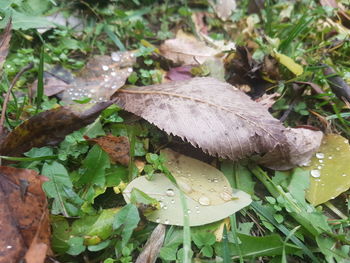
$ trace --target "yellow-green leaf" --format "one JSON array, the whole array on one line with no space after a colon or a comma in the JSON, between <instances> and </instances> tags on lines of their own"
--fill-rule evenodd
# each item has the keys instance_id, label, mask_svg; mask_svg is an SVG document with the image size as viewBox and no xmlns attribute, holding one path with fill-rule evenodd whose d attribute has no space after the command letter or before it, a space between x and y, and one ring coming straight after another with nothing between
<instances>
[{"instance_id":1,"label":"yellow-green leaf","mask_svg":"<svg viewBox=\"0 0 350 263\"><path fill-rule=\"evenodd\" d=\"M277 52L273 52L273 54L272 54L278 61L280 63L286 67L293 73L298 76L302 74L303 72L303 67L297 63L291 58L283 54Z\"/></svg>"},{"instance_id":2,"label":"yellow-green leaf","mask_svg":"<svg viewBox=\"0 0 350 263\"><path fill-rule=\"evenodd\" d=\"M307 192L306 198L311 204L316 205L323 203L334 198L350 188L350 148L348 140L339 135L334 134L330 134L323 137L323 141L318 151L311 160L311 164L307 168L310 172L310 186Z\"/></svg>"}]
</instances>

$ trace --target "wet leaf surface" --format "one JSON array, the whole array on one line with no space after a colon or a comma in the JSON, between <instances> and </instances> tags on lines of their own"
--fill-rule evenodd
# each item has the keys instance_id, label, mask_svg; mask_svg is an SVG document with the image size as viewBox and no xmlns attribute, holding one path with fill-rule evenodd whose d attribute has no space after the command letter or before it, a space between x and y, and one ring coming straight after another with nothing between
<instances>
[{"instance_id":1,"label":"wet leaf surface","mask_svg":"<svg viewBox=\"0 0 350 263\"><path fill-rule=\"evenodd\" d=\"M0 263L19 262L21 258L25 256L29 263L39 263L44 262L45 256L50 250L50 228L47 208L46 197L41 187L43 181L48 179L31 170L0 166L0 196L1 201L0 210L1 213L0 226L1 237L0 242L1 247L0 252ZM33 261L33 254L40 254L36 261Z\"/></svg>"},{"instance_id":2,"label":"wet leaf surface","mask_svg":"<svg viewBox=\"0 0 350 263\"><path fill-rule=\"evenodd\" d=\"M149 86L123 89L118 92L116 102L126 110L144 118L170 134L176 135L207 152L212 155L216 155L234 160L241 159L256 153L265 153L271 151L278 145L286 144L286 138L284 134L285 129L281 123L272 117L264 107L253 101L245 94L226 83L212 78L194 78L188 81L181 81ZM283 148L281 152L283 159Z\"/></svg>"},{"instance_id":3,"label":"wet leaf surface","mask_svg":"<svg viewBox=\"0 0 350 263\"><path fill-rule=\"evenodd\" d=\"M310 166L304 169L310 170L310 186L307 192L307 200L314 205L318 205L336 197L350 188L350 148L348 140L339 135L331 134L325 136L319 149L312 159Z\"/></svg>"},{"instance_id":4,"label":"wet leaf surface","mask_svg":"<svg viewBox=\"0 0 350 263\"><path fill-rule=\"evenodd\" d=\"M205 43L198 40L193 36L185 33L182 31L178 31L175 39L168 39L160 46L159 50L163 56L177 64L192 65L196 65L204 63L207 59L215 55L220 52L206 45Z\"/></svg>"},{"instance_id":5,"label":"wet leaf surface","mask_svg":"<svg viewBox=\"0 0 350 263\"><path fill-rule=\"evenodd\" d=\"M31 118L15 128L2 142L0 146L0 155L18 156L34 147L51 146L56 145L64 139L66 135L91 123L98 117L101 111L111 105L111 102L102 102L94 105L88 104L69 107L61 107L39 113L39 114Z\"/></svg>"},{"instance_id":6,"label":"wet leaf surface","mask_svg":"<svg viewBox=\"0 0 350 263\"><path fill-rule=\"evenodd\" d=\"M176 153L167 149L164 153L167 159L166 165L174 177L179 187L185 195L188 209L186 212L189 216L190 226L196 226L211 223L225 218L250 204L251 200L249 195L244 192L237 189L233 190L223 173L211 166L195 159ZM133 180L126 188L123 193L125 200L130 203L132 189L136 188L142 191L151 197L157 199L160 204L160 209L150 213L145 214L148 220L158 223L174 225L183 225L183 210L180 199L180 193L178 188L163 174L155 174L153 180L147 180L145 176L139 177Z\"/></svg>"},{"instance_id":7,"label":"wet leaf surface","mask_svg":"<svg viewBox=\"0 0 350 263\"><path fill-rule=\"evenodd\" d=\"M93 142L98 144L109 156L112 163L119 163L125 166L128 166L130 158L129 153L129 149L130 147L128 137L122 136L118 136L108 135L106 136L105 136L93 139L88 139L89 142Z\"/></svg>"},{"instance_id":8,"label":"wet leaf surface","mask_svg":"<svg viewBox=\"0 0 350 263\"><path fill-rule=\"evenodd\" d=\"M107 101L120 87L124 85L126 80L133 71L132 66L137 61L133 51L126 51L124 52L114 52L109 56L96 56L89 60L89 61L78 77L71 82L62 95L62 101L68 103L72 103L73 100L80 100L84 98L90 98L92 102L96 102Z\"/></svg>"}]
</instances>

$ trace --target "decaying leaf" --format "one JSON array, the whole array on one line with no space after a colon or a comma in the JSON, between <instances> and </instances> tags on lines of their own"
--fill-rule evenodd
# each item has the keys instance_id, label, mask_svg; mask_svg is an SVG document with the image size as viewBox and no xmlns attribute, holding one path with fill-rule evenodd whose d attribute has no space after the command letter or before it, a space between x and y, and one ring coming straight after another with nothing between
<instances>
[{"instance_id":1,"label":"decaying leaf","mask_svg":"<svg viewBox=\"0 0 350 263\"><path fill-rule=\"evenodd\" d=\"M172 68L167 72L166 77L167 78L170 80L175 81L183 80L187 80L192 78L191 69L194 67L186 65L188 66L183 66Z\"/></svg>"},{"instance_id":2,"label":"decaying leaf","mask_svg":"<svg viewBox=\"0 0 350 263\"><path fill-rule=\"evenodd\" d=\"M123 165L128 166L130 158L129 155L129 147L130 149L128 137L122 136L118 136L109 135L105 136L93 139L88 139L88 141L94 142L98 144L109 156L111 160L112 163L119 163Z\"/></svg>"},{"instance_id":3,"label":"decaying leaf","mask_svg":"<svg viewBox=\"0 0 350 263\"><path fill-rule=\"evenodd\" d=\"M41 260L39 257L35 262L40 263L44 262L45 256L49 252L50 242L50 228L45 194L41 187L43 181L46 180L43 176L38 176L38 173L32 170L1 166L0 169L0 210L1 214L0 219L0 230L1 234L0 245L0 263L19 262L25 256L30 259L30 254L41 251ZM31 248L27 252L27 247ZM32 263L35 261L27 261ZM25 255L26 252L29 254Z\"/></svg>"},{"instance_id":4,"label":"decaying leaf","mask_svg":"<svg viewBox=\"0 0 350 263\"><path fill-rule=\"evenodd\" d=\"M151 235L147 241L143 249L143 250L138 257L136 261L136 263L153 263L155 262L157 258L164 241L166 228L164 224L158 224L158 225L153 231Z\"/></svg>"},{"instance_id":5,"label":"decaying leaf","mask_svg":"<svg viewBox=\"0 0 350 263\"><path fill-rule=\"evenodd\" d=\"M196 226L211 223L225 218L246 206L250 204L251 200L250 196L244 192L239 190L233 190L223 173L207 164L200 161L177 153L168 149L163 151L167 159L166 165L176 180L178 187L173 184L164 174L155 174L153 180L147 180L145 176L139 177L132 181L123 192L124 197L127 202L130 202L132 191L135 187L160 202L160 210L145 214L148 220L159 223L174 225L183 225L183 208L181 204L180 194L178 186L184 194L187 204L190 226Z\"/></svg>"},{"instance_id":6,"label":"decaying leaf","mask_svg":"<svg viewBox=\"0 0 350 263\"><path fill-rule=\"evenodd\" d=\"M234 0L213 0L215 1L210 1L214 7L215 11L219 18L220 18L224 21L225 21L229 18L232 13L236 8L236 1Z\"/></svg>"},{"instance_id":7,"label":"decaying leaf","mask_svg":"<svg viewBox=\"0 0 350 263\"><path fill-rule=\"evenodd\" d=\"M322 131L316 131L308 129L302 128L286 128L285 133L287 140L287 144L284 145L284 150L287 154L288 157L284 159L281 159L280 151L279 146L272 151L268 153L259 160L260 164L276 170L287 170L292 168L296 166L304 166L308 164L313 155L317 150L320 146L323 135Z\"/></svg>"},{"instance_id":8,"label":"decaying leaf","mask_svg":"<svg viewBox=\"0 0 350 263\"><path fill-rule=\"evenodd\" d=\"M41 147L47 145L56 145L64 139L66 135L91 123L97 118L100 112L112 104L112 102L103 102L93 105L89 104L66 107L61 107L42 112L31 118L15 128L12 132L7 135L0 145L0 155L18 156L34 147Z\"/></svg>"},{"instance_id":9,"label":"decaying leaf","mask_svg":"<svg viewBox=\"0 0 350 263\"><path fill-rule=\"evenodd\" d=\"M175 39L171 39L167 40L161 45L159 49L163 56L177 64L195 65L204 63L207 59L215 55L219 52L213 48L207 46L205 43L198 40L193 36L185 33L182 31L178 31Z\"/></svg>"},{"instance_id":10,"label":"decaying leaf","mask_svg":"<svg viewBox=\"0 0 350 263\"><path fill-rule=\"evenodd\" d=\"M245 94L227 83L211 78L194 78L190 80L173 82L157 85L118 90L116 102L126 110L140 116L164 130L169 134L173 134L187 140L193 145L212 155L238 160L256 153L265 153L273 150L279 145L283 145L287 142L284 134L285 129L281 123L270 115L264 107L253 101ZM284 150L280 147L281 154L280 159L284 157Z\"/></svg>"},{"instance_id":11,"label":"decaying leaf","mask_svg":"<svg viewBox=\"0 0 350 263\"><path fill-rule=\"evenodd\" d=\"M334 69L329 66L324 64L325 68L323 70L325 76L327 76L327 82L328 82L331 89L334 93L340 99L346 99L349 103L350 101L350 87L343 79L343 78L338 75L337 74L334 70Z\"/></svg>"},{"instance_id":12,"label":"decaying leaf","mask_svg":"<svg viewBox=\"0 0 350 263\"><path fill-rule=\"evenodd\" d=\"M12 33L11 35L12 24L10 19L1 36L0 37L0 71L1 71L9 50L9 44L11 37Z\"/></svg>"},{"instance_id":13,"label":"decaying leaf","mask_svg":"<svg viewBox=\"0 0 350 263\"><path fill-rule=\"evenodd\" d=\"M133 71L132 66L136 60L136 58L133 51L126 51L124 52L114 52L109 56L95 56L89 61L83 71L79 75L66 89L62 96L62 102L70 103L74 100L79 100L85 98L91 98L91 102L95 102L108 101L113 94L122 86L124 85L126 80Z\"/></svg>"},{"instance_id":14,"label":"decaying leaf","mask_svg":"<svg viewBox=\"0 0 350 263\"><path fill-rule=\"evenodd\" d=\"M310 166L304 168L310 171L310 186L307 192L307 199L311 204L316 205L323 203L335 197L349 189L350 185L350 148L348 140L339 135L333 134L329 134L324 136L322 143L318 151L313 157Z\"/></svg>"}]
</instances>

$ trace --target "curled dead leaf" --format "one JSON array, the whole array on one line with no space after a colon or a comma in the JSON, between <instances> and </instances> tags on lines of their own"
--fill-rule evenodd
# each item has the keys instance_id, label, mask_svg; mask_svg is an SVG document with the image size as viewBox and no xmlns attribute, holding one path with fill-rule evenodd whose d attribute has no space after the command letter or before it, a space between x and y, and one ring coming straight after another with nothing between
<instances>
[{"instance_id":1,"label":"curled dead leaf","mask_svg":"<svg viewBox=\"0 0 350 263\"><path fill-rule=\"evenodd\" d=\"M8 53L9 49L9 44L12 34L11 35L12 24L10 19L1 36L0 37L0 71L2 68Z\"/></svg>"},{"instance_id":2,"label":"curled dead leaf","mask_svg":"<svg viewBox=\"0 0 350 263\"><path fill-rule=\"evenodd\" d=\"M164 130L169 134L173 134L187 140L193 145L200 148L210 154L235 160L250 156L256 153L264 153L274 150L277 146L286 144L285 129L281 123L270 115L264 107L250 99L247 95L227 83L211 78L194 78L190 80L173 82L157 85L122 89L117 93L116 102L126 110L140 116ZM281 148L282 159L284 152Z\"/></svg>"},{"instance_id":3,"label":"curled dead leaf","mask_svg":"<svg viewBox=\"0 0 350 263\"><path fill-rule=\"evenodd\" d=\"M97 118L100 112L112 104L112 102L103 102L93 105L89 104L67 107L61 107L42 112L19 125L1 141L0 148L0 155L18 156L34 147L41 147L47 145L56 145L64 139L66 135L91 123Z\"/></svg>"}]
</instances>

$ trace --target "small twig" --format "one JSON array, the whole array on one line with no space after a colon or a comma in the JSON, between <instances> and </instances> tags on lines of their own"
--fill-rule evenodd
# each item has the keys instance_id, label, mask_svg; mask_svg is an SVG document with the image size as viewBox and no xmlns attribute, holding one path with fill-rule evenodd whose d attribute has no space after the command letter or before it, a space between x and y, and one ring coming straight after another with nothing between
<instances>
[{"instance_id":1,"label":"small twig","mask_svg":"<svg viewBox=\"0 0 350 263\"><path fill-rule=\"evenodd\" d=\"M3 103L1 115L0 122L0 136L2 135L3 131L6 112L7 106L10 96L12 88L13 88L23 73L32 68L33 68L34 64L32 63L31 63L26 66L19 72L17 74L13 80L6 94L5 99Z\"/></svg>"}]
</instances>

